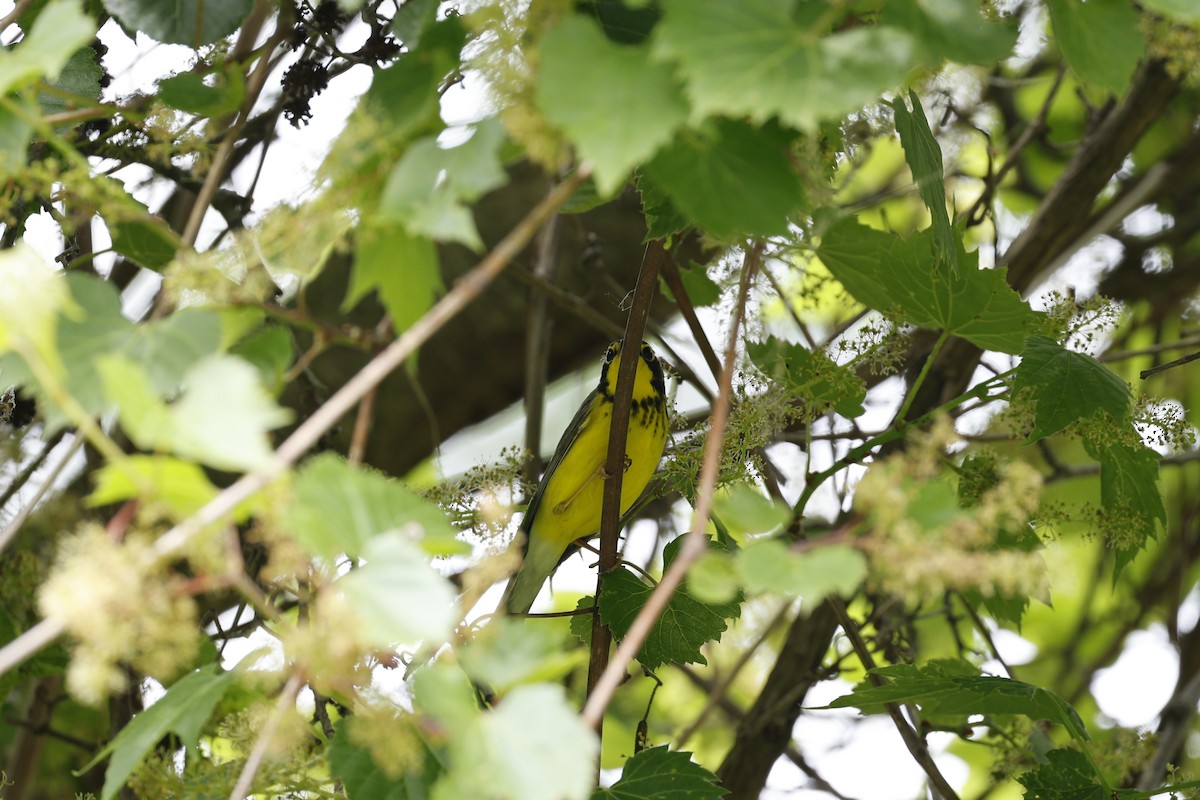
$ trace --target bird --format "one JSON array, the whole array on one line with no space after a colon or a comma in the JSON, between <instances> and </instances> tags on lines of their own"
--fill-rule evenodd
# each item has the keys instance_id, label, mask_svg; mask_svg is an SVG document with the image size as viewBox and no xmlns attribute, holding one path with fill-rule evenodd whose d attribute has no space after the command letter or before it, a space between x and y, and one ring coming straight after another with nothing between
<instances>
[{"instance_id":1,"label":"bird","mask_svg":"<svg viewBox=\"0 0 1200 800\"><path fill-rule=\"evenodd\" d=\"M574 542L599 532L607 453L623 339L609 345L601 369L598 385L589 393L564 432L522 519L516 546L523 548L523 562L507 587L500 605L510 614L527 614L540 589ZM641 494L656 471L664 451L668 433L668 416L663 369L652 348L643 342L634 382L619 513L625 514Z\"/></svg>"}]
</instances>

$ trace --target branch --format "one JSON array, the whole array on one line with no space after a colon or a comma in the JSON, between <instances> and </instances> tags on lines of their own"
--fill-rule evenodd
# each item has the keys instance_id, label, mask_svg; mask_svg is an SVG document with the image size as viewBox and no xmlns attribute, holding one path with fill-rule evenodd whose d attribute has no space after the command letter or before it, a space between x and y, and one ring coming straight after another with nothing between
<instances>
[{"instance_id":1,"label":"branch","mask_svg":"<svg viewBox=\"0 0 1200 800\"><path fill-rule=\"evenodd\" d=\"M600 550L595 599L598 612L604 576L619 567L618 541L621 498L629 419L631 411L633 386L640 361L640 349L651 304L655 295L660 268L666 257L661 240L656 240L647 247L635 289L631 308L627 320L615 392L605 465L605 473L600 530ZM592 617L592 631L587 689L589 700L608 664L608 656L612 638L610 629L602 621L599 612ZM602 717L601 713L593 724L600 733Z\"/></svg>"},{"instance_id":2,"label":"branch","mask_svg":"<svg viewBox=\"0 0 1200 800\"><path fill-rule=\"evenodd\" d=\"M230 795L230 800L243 800L250 792L255 777L264 759L276 731L285 715L290 711L294 711L296 698L304 684L304 678L298 669L288 679L271 715L267 720L246 762Z\"/></svg>"},{"instance_id":3,"label":"branch","mask_svg":"<svg viewBox=\"0 0 1200 800\"><path fill-rule=\"evenodd\" d=\"M730 332L717 398L713 407L709 432L706 440L696 501L690 530L674 562L653 591L589 696L582 713L585 722L596 728L625 673L626 667L634 658L654 624L681 583L689 567L706 549L705 531L711 507L731 401L732 389L732 374L736 358L738 337L750 286L760 261L763 248L761 243L755 243L747 253L744 262L736 312Z\"/></svg>"}]
</instances>

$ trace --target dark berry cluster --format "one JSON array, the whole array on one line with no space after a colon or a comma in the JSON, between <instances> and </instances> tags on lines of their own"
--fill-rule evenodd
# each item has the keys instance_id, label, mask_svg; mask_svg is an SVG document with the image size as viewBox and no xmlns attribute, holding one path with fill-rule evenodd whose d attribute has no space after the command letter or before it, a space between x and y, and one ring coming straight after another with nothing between
<instances>
[{"instance_id":1,"label":"dark berry cluster","mask_svg":"<svg viewBox=\"0 0 1200 800\"><path fill-rule=\"evenodd\" d=\"M312 98L326 89L329 82L329 72L327 67L313 60L302 59L288 68L282 79L282 88L285 100L282 110L285 116L294 127L299 127L308 122L312 115L310 105Z\"/></svg>"}]
</instances>

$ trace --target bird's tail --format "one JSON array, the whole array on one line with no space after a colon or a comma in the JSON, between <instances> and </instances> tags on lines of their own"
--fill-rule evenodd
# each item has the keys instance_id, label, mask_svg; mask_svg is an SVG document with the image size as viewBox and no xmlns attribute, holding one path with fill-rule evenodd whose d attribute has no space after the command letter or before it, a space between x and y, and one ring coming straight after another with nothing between
<instances>
[{"instance_id":1,"label":"bird's tail","mask_svg":"<svg viewBox=\"0 0 1200 800\"><path fill-rule=\"evenodd\" d=\"M528 612L546 580L556 568L563 553L556 543L548 541L548 537L531 536L527 545L524 560L520 568L508 584L501 604L509 614L523 614Z\"/></svg>"}]
</instances>

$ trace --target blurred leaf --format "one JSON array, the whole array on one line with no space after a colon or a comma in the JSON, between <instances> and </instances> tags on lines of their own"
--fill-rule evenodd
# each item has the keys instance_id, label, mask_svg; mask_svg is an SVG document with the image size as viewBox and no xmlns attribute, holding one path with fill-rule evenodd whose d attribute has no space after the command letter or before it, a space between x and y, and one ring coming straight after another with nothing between
<instances>
[{"instance_id":1,"label":"blurred leaf","mask_svg":"<svg viewBox=\"0 0 1200 800\"><path fill-rule=\"evenodd\" d=\"M482 713L475 690L467 677L457 665L441 661L436 661L416 670L412 683L413 704L416 711L429 717L445 730L448 738L455 739L462 737L475 725Z\"/></svg>"},{"instance_id":2,"label":"blurred leaf","mask_svg":"<svg viewBox=\"0 0 1200 800\"><path fill-rule=\"evenodd\" d=\"M891 0L881 7L880 24L904 29L913 35L918 51L927 65L937 68L946 60L969 64L990 65L1007 57L1015 44L1018 32L1014 19L1004 19L996 21L985 19L976 0Z\"/></svg>"},{"instance_id":3,"label":"blurred leaf","mask_svg":"<svg viewBox=\"0 0 1200 800\"><path fill-rule=\"evenodd\" d=\"M671 204L702 228L718 238L727 239L742 235L764 235L781 234L787 230L789 218L803 202L803 188L786 152L786 141L776 132L758 129L739 121L723 120L708 125L700 132L684 131L643 167L643 173L670 198Z\"/></svg>"},{"instance_id":4,"label":"blurred leaf","mask_svg":"<svg viewBox=\"0 0 1200 800\"><path fill-rule=\"evenodd\" d=\"M215 71L209 75L195 72L186 72L163 79L158 84L158 97L169 106L189 113L212 118L236 111L241 107L245 96L245 81L241 71L234 64L228 68ZM211 84L206 78L213 78Z\"/></svg>"},{"instance_id":5,"label":"blurred leaf","mask_svg":"<svg viewBox=\"0 0 1200 800\"><path fill-rule=\"evenodd\" d=\"M0 49L0 95L4 95L44 78L50 81L58 79L78 50L88 44L96 34L96 25L92 18L81 11L78 3L73 0L51 0L41 11L31 27L17 45Z\"/></svg>"},{"instance_id":6,"label":"blurred leaf","mask_svg":"<svg viewBox=\"0 0 1200 800\"><path fill-rule=\"evenodd\" d=\"M775 501L767 497L751 483L738 482L718 490L714 495L713 506L715 513L726 526L744 534L768 533L777 529L791 520L792 514L790 507L785 503Z\"/></svg>"},{"instance_id":7,"label":"blurred leaf","mask_svg":"<svg viewBox=\"0 0 1200 800\"><path fill-rule=\"evenodd\" d=\"M189 751L196 751L201 730L231 685L233 673L221 672L218 664L212 664L188 674L171 686L163 697L133 718L80 772L87 771L111 754L112 758L106 772L100 800L108 800L116 795L143 758L169 733L175 733Z\"/></svg>"},{"instance_id":8,"label":"blurred leaf","mask_svg":"<svg viewBox=\"0 0 1200 800\"><path fill-rule=\"evenodd\" d=\"M98 56L94 48L86 46L77 50L64 66L57 78L49 82L55 89L93 101L99 99L101 92L100 82L105 73L98 63ZM47 115L60 113L75 109L77 105L66 98L43 91L39 96L38 101L43 113Z\"/></svg>"},{"instance_id":9,"label":"blurred leaf","mask_svg":"<svg viewBox=\"0 0 1200 800\"><path fill-rule=\"evenodd\" d=\"M916 91L910 90L911 113L898 95L891 104L894 114L895 125L903 147L906 159L923 202L931 214L935 258L939 261L939 268L955 276L959 270L958 253L960 248L947 211L943 174L944 170L941 149L929 126Z\"/></svg>"},{"instance_id":10,"label":"blurred leaf","mask_svg":"<svg viewBox=\"0 0 1200 800\"><path fill-rule=\"evenodd\" d=\"M494 117L476 125L472 136L465 143L449 148L440 147L435 137L426 137L412 145L389 175L379 203L378 218L381 222L400 223L413 236L460 243L477 250L483 248L470 212L466 205L506 181L506 174L499 160L499 152L505 137L502 125Z\"/></svg>"},{"instance_id":11,"label":"blurred leaf","mask_svg":"<svg viewBox=\"0 0 1200 800\"><path fill-rule=\"evenodd\" d=\"M645 216L647 225L646 241L668 238L689 226L689 221L674 205L667 193L642 170L637 179L637 187L641 198L643 215Z\"/></svg>"},{"instance_id":12,"label":"blurred leaf","mask_svg":"<svg viewBox=\"0 0 1200 800\"><path fill-rule=\"evenodd\" d=\"M439 0L409 0L397 9L392 20L392 29L402 44L411 51L419 46L421 38L430 28L435 23L439 4Z\"/></svg>"},{"instance_id":13,"label":"blurred leaf","mask_svg":"<svg viewBox=\"0 0 1200 800\"><path fill-rule=\"evenodd\" d=\"M171 230L164 221L157 217L147 215L140 219L117 219L108 223L113 249L133 262L148 269L159 271L173 260L183 244L178 234Z\"/></svg>"},{"instance_id":14,"label":"blurred leaf","mask_svg":"<svg viewBox=\"0 0 1200 800\"><path fill-rule=\"evenodd\" d=\"M823 237L817 255L857 301L880 311L899 310L910 323L935 330L946 330L987 350L1018 354L1025 345L1025 328L1037 315L1006 282L1006 269L978 269L978 255L960 250L957 259L960 266L957 276L937 267L931 230L926 230L906 238L868 228L849 218L836 223Z\"/></svg>"},{"instance_id":15,"label":"blurred leaf","mask_svg":"<svg viewBox=\"0 0 1200 800\"><path fill-rule=\"evenodd\" d=\"M164 450L228 471L248 471L265 465L274 456L266 432L289 421L291 413L279 407L261 385L256 369L241 359L230 356L209 356L196 363L184 376L184 390L179 400L168 407L154 389L146 370L123 354L113 354L103 358L98 366L107 399L118 407L122 426L138 447L147 450Z\"/></svg>"},{"instance_id":16,"label":"blurred leaf","mask_svg":"<svg viewBox=\"0 0 1200 800\"><path fill-rule=\"evenodd\" d=\"M595 733L582 722L574 708L568 703L561 687L544 684L517 687L494 710L479 716L477 724L452 741L451 759L459 768L448 772L435 787L434 800L451 800L470 797L486 797L492 800L582 800L590 795L599 748Z\"/></svg>"},{"instance_id":17,"label":"blurred leaf","mask_svg":"<svg viewBox=\"0 0 1200 800\"><path fill-rule=\"evenodd\" d=\"M1133 33L1139 30L1140 15L1127 0L1046 0L1058 45L1071 69L1085 83L1108 90L1119 97L1123 95L1138 64L1146 53L1142 37Z\"/></svg>"},{"instance_id":18,"label":"blurred leaf","mask_svg":"<svg viewBox=\"0 0 1200 800\"><path fill-rule=\"evenodd\" d=\"M184 45L194 48L213 43L237 31L252 8L253 0L177 0L167 3L156 0L103 0L104 7L128 30L140 32L162 43Z\"/></svg>"},{"instance_id":19,"label":"blurred leaf","mask_svg":"<svg viewBox=\"0 0 1200 800\"><path fill-rule=\"evenodd\" d=\"M1091 356L1068 350L1047 336L1032 336L1026 342L1013 384L1014 392L1029 388L1035 403L1033 424L1026 441L1031 442L1059 432L1075 421L1090 418L1100 412L1105 412L1117 422L1129 419L1131 394L1128 385L1114 373Z\"/></svg>"},{"instance_id":20,"label":"blurred leaf","mask_svg":"<svg viewBox=\"0 0 1200 800\"><path fill-rule=\"evenodd\" d=\"M498 695L504 695L520 684L536 682L557 682L587 661L587 651L577 648L564 648L562 630L543 625L532 625L506 617L496 617L474 635L471 640L457 651L463 669L476 681ZM581 615L590 625L590 615Z\"/></svg>"},{"instance_id":21,"label":"blurred leaf","mask_svg":"<svg viewBox=\"0 0 1200 800\"><path fill-rule=\"evenodd\" d=\"M1015 778L1025 788L1024 799L1029 800L1114 800L1117 796L1096 771L1083 753L1075 749L1059 748L1045 753L1045 762Z\"/></svg>"},{"instance_id":22,"label":"blurred leaf","mask_svg":"<svg viewBox=\"0 0 1200 800\"><path fill-rule=\"evenodd\" d=\"M922 665L899 664L873 669L871 673L888 679L884 685L876 686L868 680L859 683L852 692L831 702L829 708L857 707L867 714L883 712L886 703L913 703L929 715L1019 714L1034 720L1046 720L1063 726L1075 741L1085 744L1090 738L1078 714L1070 704L1049 690L1016 680L978 674L977 668L965 662L951 659L938 659Z\"/></svg>"},{"instance_id":23,"label":"blurred leaf","mask_svg":"<svg viewBox=\"0 0 1200 800\"><path fill-rule=\"evenodd\" d=\"M20 349L23 355L40 358L55 375L63 374L63 362L58 350L57 331L60 314L77 315L78 309L71 297L67 282L28 245L21 243L0 253L0 315L0 352ZM5 370L11 374L16 364ZM10 375L6 380L20 382Z\"/></svg>"},{"instance_id":24,"label":"blurred leaf","mask_svg":"<svg viewBox=\"0 0 1200 800\"><path fill-rule=\"evenodd\" d=\"M416 526L412 537L431 553L442 554L463 551L465 545L455 539L455 533L441 509L394 479L368 469L351 465L334 453L324 453L310 459L298 470L293 483L294 500L285 511L284 521L293 537L311 553L331 560L343 552L353 557L364 555L369 542L379 536Z\"/></svg>"},{"instance_id":25,"label":"blurred leaf","mask_svg":"<svg viewBox=\"0 0 1200 800\"><path fill-rule=\"evenodd\" d=\"M443 287L436 248L431 240L423 236L414 236L399 224L372 224L360 226L357 238L354 263L349 286L342 306L344 310L352 309L370 290L377 290L381 301L391 316L395 330L404 331L428 310Z\"/></svg>"},{"instance_id":26,"label":"blurred leaf","mask_svg":"<svg viewBox=\"0 0 1200 800\"><path fill-rule=\"evenodd\" d=\"M27 163L27 151L33 129L23 116L15 113L5 106L0 106L0 180L4 180L23 169ZM32 110L26 109L31 116L37 115Z\"/></svg>"},{"instance_id":27,"label":"blurred leaf","mask_svg":"<svg viewBox=\"0 0 1200 800\"><path fill-rule=\"evenodd\" d=\"M762 539L749 544L736 555L736 564L744 587L748 593L773 592L803 599L805 611L811 611L828 595L849 596L860 586L867 574L867 561L861 552L850 546L833 544L816 547L799 554L777 539Z\"/></svg>"},{"instance_id":28,"label":"blurred leaf","mask_svg":"<svg viewBox=\"0 0 1200 800\"><path fill-rule=\"evenodd\" d=\"M693 563L688 571L688 589L692 596L703 604L718 605L740 600L741 583L732 559L728 553L715 550L709 550Z\"/></svg>"},{"instance_id":29,"label":"blurred leaf","mask_svg":"<svg viewBox=\"0 0 1200 800\"><path fill-rule=\"evenodd\" d=\"M1200 5L1193 0L1142 0L1142 5L1167 17L1172 18L1179 22L1200 22Z\"/></svg>"},{"instance_id":30,"label":"blurred leaf","mask_svg":"<svg viewBox=\"0 0 1200 800\"><path fill-rule=\"evenodd\" d=\"M854 370L836 364L823 353L810 350L802 344L787 342L772 336L763 342L747 342L747 353L754 365L768 377L784 386L791 396L810 405L806 412L815 417L830 407L846 418L853 419L863 414L866 391L865 383Z\"/></svg>"},{"instance_id":31,"label":"blurred leaf","mask_svg":"<svg viewBox=\"0 0 1200 800\"><path fill-rule=\"evenodd\" d=\"M292 335L288 328L278 325L272 325L259 328L236 344L230 352L255 366L258 370L263 384L275 394L283 390L286 376L295 358L294 344Z\"/></svg>"},{"instance_id":32,"label":"blurred leaf","mask_svg":"<svg viewBox=\"0 0 1200 800\"><path fill-rule=\"evenodd\" d=\"M217 495L218 491L198 464L166 456L158 456L134 454L118 464L106 464L95 473L96 488L87 498L88 505L96 506L109 504L140 496L163 503L177 519L183 519L194 513ZM141 486L150 487L148 496L142 493Z\"/></svg>"},{"instance_id":33,"label":"blurred leaf","mask_svg":"<svg viewBox=\"0 0 1200 800\"><path fill-rule=\"evenodd\" d=\"M451 584L432 568L427 554L404 532L392 530L373 537L364 544L361 554L366 564L338 580L335 585L352 603L365 633L377 647L391 647L397 644L424 641L439 643L448 639L458 618L455 592Z\"/></svg>"},{"instance_id":34,"label":"blurred leaf","mask_svg":"<svg viewBox=\"0 0 1200 800\"><path fill-rule=\"evenodd\" d=\"M426 800L441 769L435 754L427 748L424 749L424 759L419 768L409 765L400 775L393 777L373 760L369 751L352 741L347 728L347 719L338 723L336 733L330 742L327 753L330 774L341 783L349 800Z\"/></svg>"},{"instance_id":35,"label":"blurred leaf","mask_svg":"<svg viewBox=\"0 0 1200 800\"><path fill-rule=\"evenodd\" d=\"M612 786L594 789L590 800L643 800L651 797L657 800L717 800L727 796L727 791L719 784L717 776L692 761L690 752L672 751L665 744L637 753L626 761L620 777Z\"/></svg>"},{"instance_id":36,"label":"blurred leaf","mask_svg":"<svg viewBox=\"0 0 1200 800\"><path fill-rule=\"evenodd\" d=\"M668 66L648 62L646 48L616 44L607 39L596 24L582 15L571 15L548 31L542 41L537 100L546 118L566 132L582 156L594 164L596 186L602 195L612 194L627 180L630 170L669 141L674 131L686 121L688 108Z\"/></svg>"},{"instance_id":37,"label":"blurred leaf","mask_svg":"<svg viewBox=\"0 0 1200 800\"><path fill-rule=\"evenodd\" d=\"M688 299L693 307L698 308L714 305L719 299L721 291L720 286L713 281L702 266L697 265L690 268L681 268L679 272L680 278L688 295ZM669 290L664 287L664 293L670 296Z\"/></svg>"},{"instance_id":38,"label":"blurred leaf","mask_svg":"<svg viewBox=\"0 0 1200 800\"><path fill-rule=\"evenodd\" d=\"M663 19L656 28L653 49L656 56L678 62L696 116L746 117L758 124L775 117L798 128L814 129L822 118L835 117L875 100L881 92L893 88L917 62L913 38L900 29L860 25L835 34L809 27L793 15L793 4L767 0L745 0L736 4L721 0L665 0Z\"/></svg>"}]
</instances>

